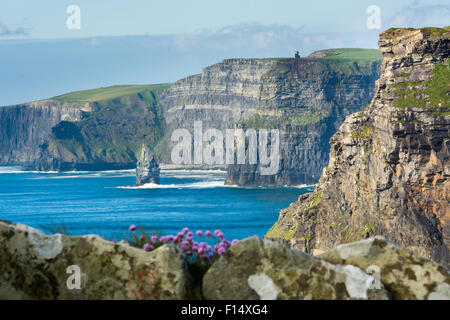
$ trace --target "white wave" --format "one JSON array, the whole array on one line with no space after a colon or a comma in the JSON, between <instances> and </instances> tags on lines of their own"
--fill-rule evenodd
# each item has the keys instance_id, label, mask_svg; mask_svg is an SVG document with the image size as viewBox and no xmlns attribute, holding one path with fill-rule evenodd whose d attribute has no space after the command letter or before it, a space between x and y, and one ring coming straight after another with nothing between
<instances>
[{"instance_id":1,"label":"white wave","mask_svg":"<svg viewBox=\"0 0 450 320\"><path fill-rule=\"evenodd\" d=\"M21 173L25 172L22 167L14 166L0 166L0 174L6 174Z\"/></svg>"},{"instance_id":2,"label":"white wave","mask_svg":"<svg viewBox=\"0 0 450 320\"><path fill-rule=\"evenodd\" d=\"M116 188L125 189L182 189L186 188L195 189L212 188L221 187L225 187L224 182L224 181L220 180L222 181L205 181L192 183L180 184L155 184L151 183L145 184L141 186L120 186Z\"/></svg>"},{"instance_id":3,"label":"white wave","mask_svg":"<svg viewBox=\"0 0 450 320\"><path fill-rule=\"evenodd\" d=\"M302 188L316 187L316 185L315 184L311 185L301 184L302 185L287 186L286 187L297 188L304 189Z\"/></svg>"}]
</instances>

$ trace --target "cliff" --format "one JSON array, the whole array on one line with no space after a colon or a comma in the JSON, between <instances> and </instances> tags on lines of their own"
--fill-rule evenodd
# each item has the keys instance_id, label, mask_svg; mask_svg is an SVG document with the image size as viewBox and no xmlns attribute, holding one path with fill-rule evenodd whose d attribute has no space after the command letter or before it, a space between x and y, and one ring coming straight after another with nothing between
<instances>
[{"instance_id":1,"label":"cliff","mask_svg":"<svg viewBox=\"0 0 450 320\"><path fill-rule=\"evenodd\" d=\"M280 170L276 176L259 176L259 167L252 165L232 165L228 167L228 183L240 185L293 185L317 182L321 171L328 161L329 139L346 116L368 104L372 96L381 58L376 50L354 49L333 49L314 53L309 58L295 59L284 58L264 59L229 59L205 68L201 74L181 79L172 85L118 86L75 92L42 101L16 106L0 108L0 164L7 165L15 164L24 165L31 169L44 171L99 170L134 168L143 142L149 146L158 162L170 164L172 147L171 134L175 129L186 128L192 132L194 121L202 121L204 131L210 128L222 130L240 127L247 129L254 128L281 129L281 149ZM225 163L212 166L226 168ZM211 168L206 163L203 168Z\"/></svg>"},{"instance_id":2,"label":"cliff","mask_svg":"<svg viewBox=\"0 0 450 320\"><path fill-rule=\"evenodd\" d=\"M77 107L67 103L51 100L45 100L14 106L0 107L0 164L6 164L10 165L19 164L29 164L37 159L39 152L39 146L49 137L52 132L52 128L62 121L80 121L83 110L87 111L89 107Z\"/></svg>"},{"instance_id":3,"label":"cliff","mask_svg":"<svg viewBox=\"0 0 450 320\"><path fill-rule=\"evenodd\" d=\"M301 196L297 202L281 212L278 220L265 237L273 239L305 251L316 253L332 248L339 244L357 240L375 235L382 235L423 255L448 266L449 261L450 229L449 182L450 166L449 155L450 85L449 48L450 28L441 29L437 28L411 29L390 29L380 35L379 45L384 58L373 101L366 109L347 118L330 142L331 148L329 165L324 169L318 185L314 193Z\"/></svg>"},{"instance_id":4,"label":"cliff","mask_svg":"<svg viewBox=\"0 0 450 320\"><path fill-rule=\"evenodd\" d=\"M229 165L227 183L239 185L292 185L317 182L321 171L328 161L329 139L347 115L367 105L372 99L375 81L378 77L381 55L375 50L353 49L335 49L313 54L311 57L299 59L229 59L204 69L202 74L191 76L176 82L171 88L162 94L161 100L167 125L165 137L158 147L158 154L166 154L165 162L170 162L168 150L171 149L170 135L174 129L187 128L192 134L194 121L202 121L204 130L211 128L222 130L238 127L246 129L281 129L281 149L280 170L276 176L259 176L259 168L253 165Z\"/></svg>"},{"instance_id":5,"label":"cliff","mask_svg":"<svg viewBox=\"0 0 450 320\"><path fill-rule=\"evenodd\" d=\"M0 163L26 165L29 169L66 171L70 170L97 170L134 168L143 142L152 146L160 140L163 132L164 122L159 102L159 94L170 85L145 85L143 86L117 86L71 93L46 100L23 105L0 108Z\"/></svg>"}]
</instances>

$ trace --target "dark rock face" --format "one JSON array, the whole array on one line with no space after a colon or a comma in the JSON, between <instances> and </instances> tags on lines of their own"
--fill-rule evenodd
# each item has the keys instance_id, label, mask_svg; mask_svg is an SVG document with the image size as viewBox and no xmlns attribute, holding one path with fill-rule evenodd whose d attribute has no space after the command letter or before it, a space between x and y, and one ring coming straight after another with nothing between
<instances>
[{"instance_id":1,"label":"dark rock face","mask_svg":"<svg viewBox=\"0 0 450 320\"><path fill-rule=\"evenodd\" d=\"M52 133L52 128L62 121L80 121L83 110L88 110L84 107L76 107L69 104L50 100L44 100L16 106L0 107L0 164L12 165L16 164L25 165L30 164L38 158L39 154L39 148Z\"/></svg>"},{"instance_id":2,"label":"dark rock face","mask_svg":"<svg viewBox=\"0 0 450 320\"><path fill-rule=\"evenodd\" d=\"M374 235L382 235L425 256L448 266L449 262L450 234L449 180L450 170L450 124L449 77L450 33L448 29L425 28L420 30L408 29L389 30L381 35L379 44L384 57L381 74L372 103L364 110L347 118L345 122L331 140L330 163L324 170L315 193L301 196L299 200L281 212L277 223L271 229L265 237L286 243L295 248L315 253L330 249L339 244L357 240Z\"/></svg>"},{"instance_id":3,"label":"dark rock face","mask_svg":"<svg viewBox=\"0 0 450 320\"><path fill-rule=\"evenodd\" d=\"M141 154L138 162L136 168L136 185L142 185L148 183L159 184L159 180L160 170L158 165L153 155L148 146L143 145L141 150Z\"/></svg>"},{"instance_id":4,"label":"dark rock face","mask_svg":"<svg viewBox=\"0 0 450 320\"><path fill-rule=\"evenodd\" d=\"M357 63L333 63L317 58L305 59L230 59L204 69L202 74L192 76L177 82L168 90L163 93L161 98L167 127L163 145L170 150L173 145L170 141L171 132L175 129L186 128L192 133L194 121L202 121L204 130L211 128L222 130L238 127L245 129L280 129L280 169L278 174L270 176L260 176L258 166L248 164L240 165L229 165L227 183L245 186L274 185L291 185L316 183L320 176L321 171L328 161L329 147L328 141L345 117L367 105L373 96L375 81L378 77L379 63L375 61L364 66ZM170 162L170 158L165 158L164 162Z\"/></svg>"},{"instance_id":5,"label":"dark rock face","mask_svg":"<svg viewBox=\"0 0 450 320\"><path fill-rule=\"evenodd\" d=\"M98 170L131 169L135 167L142 143L153 145L161 138L164 126L157 99L152 92L129 95L109 100L90 103L90 112L83 113L83 117L78 122L59 122L52 130L51 134L40 148L38 157L34 164L35 169L44 171L51 170L63 171L72 170Z\"/></svg>"}]
</instances>

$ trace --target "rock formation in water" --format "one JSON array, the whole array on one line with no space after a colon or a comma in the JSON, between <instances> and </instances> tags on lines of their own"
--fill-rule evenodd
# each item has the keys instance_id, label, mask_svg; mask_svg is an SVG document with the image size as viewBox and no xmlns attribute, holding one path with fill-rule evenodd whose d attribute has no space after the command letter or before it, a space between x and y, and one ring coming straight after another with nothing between
<instances>
[{"instance_id":1,"label":"rock formation in water","mask_svg":"<svg viewBox=\"0 0 450 320\"><path fill-rule=\"evenodd\" d=\"M318 257L284 247L277 243L253 237L241 241L227 250L226 254L215 260L201 280L203 299L282 300L325 299L330 300L405 299L450 299L450 274L445 268L383 238L378 237L341 246ZM0 299L79 300L100 299L104 300L119 299L141 300L145 299L164 300L192 299L195 289L201 284L195 282L199 275L198 270L194 277L181 251L172 245L166 244L150 252L130 246L125 242L114 243L93 235L75 237L59 234L47 235L26 225L15 224L0 220Z\"/></svg>"},{"instance_id":2,"label":"rock formation in water","mask_svg":"<svg viewBox=\"0 0 450 320\"><path fill-rule=\"evenodd\" d=\"M438 28L408 29L391 29L381 34L379 44L384 57L381 73L372 103L365 110L349 116L332 139L329 165L324 169L318 185L314 193L301 196L297 202L281 212L278 220L265 237L283 242L295 248L314 253L330 249L339 244L353 241L376 235L382 235L425 256L448 266L449 262L450 234L449 178L450 172L450 27L442 29Z\"/></svg>"},{"instance_id":3,"label":"rock formation in water","mask_svg":"<svg viewBox=\"0 0 450 320\"><path fill-rule=\"evenodd\" d=\"M147 145L143 144L141 150L141 154L137 163L136 168L136 185L142 185L148 183L159 184L160 169L158 164L155 159L150 149Z\"/></svg>"},{"instance_id":4,"label":"rock formation in water","mask_svg":"<svg viewBox=\"0 0 450 320\"><path fill-rule=\"evenodd\" d=\"M257 166L249 164L228 166L228 183L247 186L262 185L294 185L306 183L316 183L324 166L328 163L329 139L346 116L366 106L373 96L375 81L378 77L381 58L374 50L354 50L352 60L344 58L351 51L339 50L328 50L319 57L315 54L308 58L296 59L229 59L204 69L202 74L191 76L176 82L171 88L162 94L161 101L167 126L162 145L171 150L170 134L174 129L187 128L192 134L194 121L202 121L204 131L210 128L222 130L238 127L245 129L280 129L281 141L280 169L277 175L261 176Z\"/></svg>"}]
</instances>

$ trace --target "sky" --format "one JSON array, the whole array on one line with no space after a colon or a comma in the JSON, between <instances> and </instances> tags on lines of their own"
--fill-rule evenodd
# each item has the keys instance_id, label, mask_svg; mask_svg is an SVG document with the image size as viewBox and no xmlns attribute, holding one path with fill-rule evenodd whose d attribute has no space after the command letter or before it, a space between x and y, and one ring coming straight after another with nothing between
<instances>
[{"instance_id":1,"label":"sky","mask_svg":"<svg viewBox=\"0 0 450 320\"><path fill-rule=\"evenodd\" d=\"M303 56L320 49L343 47L355 47L376 48L379 33L391 27L402 27L443 26L450 25L450 1L435 0L363 0L317 1L289 0L158 0L34 0L0 1L0 69L2 73L0 80L0 106L47 98L67 92L116 84L172 82L191 74L201 72L202 68L226 58L239 57L258 57L291 56L294 50L299 50ZM373 6L378 10L379 24L367 24L374 17ZM74 4L80 12L74 20L74 11L68 11Z\"/></svg>"}]
</instances>

